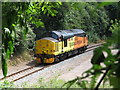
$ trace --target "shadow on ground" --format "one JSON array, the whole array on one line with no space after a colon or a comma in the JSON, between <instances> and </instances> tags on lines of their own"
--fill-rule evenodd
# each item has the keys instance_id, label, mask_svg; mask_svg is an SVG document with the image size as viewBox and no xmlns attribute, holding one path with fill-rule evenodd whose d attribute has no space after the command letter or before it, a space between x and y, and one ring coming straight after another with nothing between
<instances>
[{"instance_id":1,"label":"shadow on ground","mask_svg":"<svg viewBox=\"0 0 120 90\"><path fill-rule=\"evenodd\" d=\"M32 66L38 64L36 60L33 60L31 61L25 65L29 66Z\"/></svg>"}]
</instances>

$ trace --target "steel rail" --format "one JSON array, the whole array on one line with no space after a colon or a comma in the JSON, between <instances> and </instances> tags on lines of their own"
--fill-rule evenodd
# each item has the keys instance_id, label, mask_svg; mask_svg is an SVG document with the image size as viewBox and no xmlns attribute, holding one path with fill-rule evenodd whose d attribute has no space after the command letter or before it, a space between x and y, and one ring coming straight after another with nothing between
<instances>
[{"instance_id":1,"label":"steel rail","mask_svg":"<svg viewBox=\"0 0 120 90\"><path fill-rule=\"evenodd\" d=\"M42 70L46 68L51 66L52 65L48 65L46 66L45 66L39 69L27 74L22 76L19 78L12 81L13 82L17 81L30 75L37 72Z\"/></svg>"},{"instance_id":2,"label":"steel rail","mask_svg":"<svg viewBox=\"0 0 120 90\"><path fill-rule=\"evenodd\" d=\"M39 66L39 64L27 68L14 73L7 76L6 76L6 78L3 77L3 78L0 78L0 81L13 76L16 75L31 69L37 66ZM29 73L11 81L14 82L19 80L28 76L30 75L37 72L40 71L48 67L52 66L52 65L43 66L42 68L39 69ZM104 44L103 43L97 44L96 45L88 46L87 50L85 52L88 52L95 49L96 46L96 48ZM90 48L93 48L93 49L90 49ZM78 55L80 55L78 54ZM93 47L94 47L94 48Z\"/></svg>"},{"instance_id":3,"label":"steel rail","mask_svg":"<svg viewBox=\"0 0 120 90\"><path fill-rule=\"evenodd\" d=\"M39 64L32 66L27 68L14 73L9 75L4 78L5 77L1 78L0 79L1 80L8 78L12 76L23 72L33 68L39 65Z\"/></svg>"}]
</instances>

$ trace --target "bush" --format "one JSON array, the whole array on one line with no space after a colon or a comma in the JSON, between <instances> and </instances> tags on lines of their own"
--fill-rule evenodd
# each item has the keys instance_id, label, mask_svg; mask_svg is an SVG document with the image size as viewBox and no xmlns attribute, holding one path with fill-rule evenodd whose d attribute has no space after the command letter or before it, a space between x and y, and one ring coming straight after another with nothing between
<instances>
[{"instance_id":1,"label":"bush","mask_svg":"<svg viewBox=\"0 0 120 90\"><path fill-rule=\"evenodd\" d=\"M29 29L27 34L28 35L24 36L23 32L20 31L25 29L18 26L20 25L18 25L14 28L16 29L16 33L15 44L15 52L22 53L22 51L29 49L28 50L30 50L30 49L33 50L35 41L35 35L32 30L33 29L29 27L28 29Z\"/></svg>"},{"instance_id":2,"label":"bush","mask_svg":"<svg viewBox=\"0 0 120 90\"><path fill-rule=\"evenodd\" d=\"M0 82L0 89L3 88L13 88L13 83L10 82L5 80L4 82Z\"/></svg>"}]
</instances>

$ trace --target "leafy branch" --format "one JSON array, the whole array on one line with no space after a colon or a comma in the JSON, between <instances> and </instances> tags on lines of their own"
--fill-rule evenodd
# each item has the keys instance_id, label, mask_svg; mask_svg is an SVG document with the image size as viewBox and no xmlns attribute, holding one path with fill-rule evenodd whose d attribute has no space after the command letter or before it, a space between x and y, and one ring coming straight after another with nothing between
<instances>
[{"instance_id":1,"label":"leafy branch","mask_svg":"<svg viewBox=\"0 0 120 90\"><path fill-rule=\"evenodd\" d=\"M54 9L57 7L60 7L61 3L62 2L57 2L53 4L50 2L42 2L38 3L34 2L15 2L17 3L9 2L3 2L2 5L3 12L2 13L3 22L2 23L2 31L3 29L2 38L2 69L4 77L6 77L7 73L7 59L9 59L14 52L15 46L16 35L18 30L15 29L16 25L17 26L21 27L21 31L20 32L22 33L21 37L24 41L26 40L26 36L28 32L29 28L30 23L31 24L35 24L38 27L44 27L44 24L39 17L41 13L41 12L46 13L49 15L55 16L57 12L58 11Z\"/></svg>"},{"instance_id":2,"label":"leafy branch","mask_svg":"<svg viewBox=\"0 0 120 90\"><path fill-rule=\"evenodd\" d=\"M90 69L83 73L83 76L78 78L78 77L75 79L69 82L68 81L68 85L67 83L65 84L70 86L68 87L69 89L71 85L72 86L73 83L77 82L78 85L82 86L82 88L94 88L96 90L100 87L102 81L105 85L105 82L109 82L109 84L115 88L120 88L119 84L120 82L120 71L119 73L120 65L120 49L119 44L120 46L120 41L118 40L120 37L119 32L120 34L120 21L116 20L112 25L112 37L109 38L103 46L99 47L98 48L94 50L94 52L93 56L91 60L92 66ZM84 80L86 78L91 78L89 86L85 86L88 85L88 81ZM115 54L112 54L112 50L114 50L114 49L119 51ZM99 81L96 79L100 78L101 75L103 75L98 83L95 82ZM105 56L104 52L105 54L106 52L107 56ZM87 83L82 83L85 82ZM93 81L93 85L92 83Z\"/></svg>"}]
</instances>

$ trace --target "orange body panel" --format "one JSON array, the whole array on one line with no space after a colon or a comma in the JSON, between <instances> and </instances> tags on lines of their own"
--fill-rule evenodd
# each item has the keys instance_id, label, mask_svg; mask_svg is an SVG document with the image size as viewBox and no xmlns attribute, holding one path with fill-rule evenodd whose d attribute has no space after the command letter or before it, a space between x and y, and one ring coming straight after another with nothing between
<instances>
[{"instance_id":1,"label":"orange body panel","mask_svg":"<svg viewBox=\"0 0 120 90\"><path fill-rule=\"evenodd\" d=\"M52 58L46 59L45 57L45 63L53 63L54 62L54 58Z\"/></svg>"},{"instance_id":2,"label":"orange body panel","mask_svg":"<svg viewBox=\"0 0 120 90\"><path fill-rule=\"evenodd\" d=\"M89 45L88 44L88 37L85 37L85 46Z\"/></svg>"},{"instance_id":3,"label":"orange body panel","mask_svg":"<svg viewBox=\"0 0 120 90\"><path fill-rule=\"evenodd\" d=\"M87 37L81 37L75 36L75 40L74 38L75 42L74 45L74 49L76 49L87 45L88 43Z\"/></svg>"},{"instance_id":4,"label":"orange body panel","mask_svg":"<svg viewBox=\"0 0 120 90\"><path fill-rule=\"evenodd\" d=\"M47 63L53 63L54 62L54 58L50 58L48 59L44 58L46 64ZM36 60L38 63L42 63L40 58L36 58Z\"/></svg>"}]
</instances>

